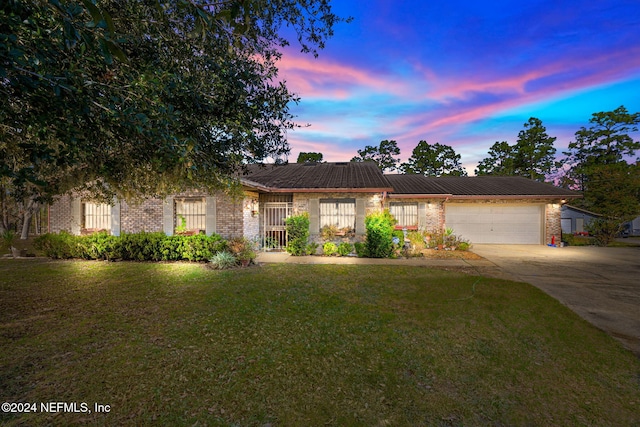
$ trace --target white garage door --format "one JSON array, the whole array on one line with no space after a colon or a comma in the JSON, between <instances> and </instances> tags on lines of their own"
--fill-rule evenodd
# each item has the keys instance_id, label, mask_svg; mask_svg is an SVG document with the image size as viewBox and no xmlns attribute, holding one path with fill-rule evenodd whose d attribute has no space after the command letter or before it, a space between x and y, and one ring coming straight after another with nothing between
<instances>
[{"instance_id":1,"label":"white garage door","mask_svg":"<svg viewBox=\"0 0 640 427\"><path fill-rule=\"evenodd\" d=\"M542 244L542 224L544 212L544 205L517 205L473 204L456 204L450 203L445 205L445 216L446 226L452 228L455 234L469 240L473 243L524 244Z\"/></svg>"}]
</instances>

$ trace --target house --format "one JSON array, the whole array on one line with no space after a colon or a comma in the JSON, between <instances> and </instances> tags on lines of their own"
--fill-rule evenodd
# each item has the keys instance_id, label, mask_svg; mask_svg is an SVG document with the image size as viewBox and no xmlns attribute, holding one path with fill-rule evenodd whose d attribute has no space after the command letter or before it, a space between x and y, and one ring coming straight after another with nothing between
<instances>
[{"instance_id":1,"label":"house","mask_svg":"<svg viewBox=\"0 0 640 427\"><path fill-rule=\"evenodd\" d=\"M340 163L301 163L278 165L251 165L240 178L243 185L243 197L234 199L224 194L206 194L196 191L182 193L163 199L148 199L136 206L119 200L113 206L97 204L73 195L61 196L50 208L50 232L66 230L75 234L105 229L116 235L144 231L163 231L167 234L188 230L219 234L225 238L243 236L260 243L263 248L280 248L286 244L285 218L305 212L309 215L311 240L320 241L320 231L325 226L331 225L354 241L363 240L365 233L364 219L368 213L388 208L398 221L397 228L435 230L451 227L457 234L475 243L507 243L542 244L551 242L553 236L559 239L561 228L561 205L571 198L581 197L578 193L519 177L426 177L419 175L383 175L373 162L344 162Z\"/></svg>"},{"instance_id":2,"label":"house","mask_svg":"<svg viewBox=\"0 0 640 427\"><path fill-rule=\"evenodd\" d=\"M577 234L586 233L586 228L591 221L602 216L602 215L568 204L562 205L561 218L561 224L562 232L568 234Z\"/></svg>"}]
</instances>

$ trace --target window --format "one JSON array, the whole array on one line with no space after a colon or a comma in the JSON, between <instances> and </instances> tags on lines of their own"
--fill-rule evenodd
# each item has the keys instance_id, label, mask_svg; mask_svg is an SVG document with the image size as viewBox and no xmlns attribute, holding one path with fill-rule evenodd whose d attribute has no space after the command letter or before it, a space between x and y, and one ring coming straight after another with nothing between
<instances>
[{"instance_id":1,"label":"window","mask_svg":"<svg viewBox=\"0 0 640 427\"><path fill-rule=\"evenodd\" d=\"M339 229L344 229L355 230L356 211L355 206L355 199L327 199L325 200L320 200L320 227L329 226L335 226Z\"/></svg>"},{"instance_id":2,"label":"window","mask_svg":"<svg viewBox=\"0 0 640 427\"><path fill-rule=\"evenodd\" d=\"M176 233L193 232L205 231L206 227L206 204L204 198L187 198L183 199L175 199L175 222L174 224Z\"/></svg>"},{"instance_id":3,"label":"window","mask_svg":"<svg viewBox=\"0 0 640 427\"><path fill-rule=\"evenodd\" d=\"M418 207L417 203L391 203L389 210L391 214L397 221L396 227L403 228L413 228L417 227L418 223Z\"/></svg>"},{"instance_id":4,"label":"window","mask_svg":"<svg viewBox=\"0 0 640 427\"><path fill-rule=\"evenodd\" d=\"M82 204L82 229L86 231L111 230L111 206L107 204L86 202Z\"/></svg>"}]
</instances>

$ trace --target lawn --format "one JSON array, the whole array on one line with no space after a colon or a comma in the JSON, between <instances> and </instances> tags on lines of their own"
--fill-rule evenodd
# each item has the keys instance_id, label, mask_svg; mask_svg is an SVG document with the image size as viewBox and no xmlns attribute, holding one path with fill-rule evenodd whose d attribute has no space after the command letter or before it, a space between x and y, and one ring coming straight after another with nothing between
<instances>
[{"instance_id":1,"label":"lawn","mask_svg":"<svg viewBox=\"0 0 640 427\"><path fill-rule=\"evenodd\" d=\"M618 343L534 287L524 284L417 267L338 265L271 265L227 271L208 270L204 265L183 263L169 264L26 260L0 260L0 402L37 403L37 413L0 413L0 425L186 425L190 426L455 425L638 425L640 421L640 361ZM42 413L41 402L76 403L76 412ZM96 414L94 404L103 404L105 411Z\"/></svg>"}]
</instances>

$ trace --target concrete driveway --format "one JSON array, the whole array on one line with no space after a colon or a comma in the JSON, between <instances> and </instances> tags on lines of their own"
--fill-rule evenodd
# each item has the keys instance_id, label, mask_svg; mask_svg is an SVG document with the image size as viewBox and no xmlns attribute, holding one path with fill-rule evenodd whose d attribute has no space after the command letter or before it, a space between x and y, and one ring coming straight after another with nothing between
<instances>
[{"instance_id":1,"label":"concrete driveway","mask_svg":"<svg viewBox=\"0 0 640 427\"><path fill-rule=\"evenodd\" d=\"M529 283L534 285L561 302L592 324L608 333L640 357L640 247L614 248L584 247L573 247L555 248L539 245L474 245L472 250L476 253L500 267L499 276ZM488 269L487 274L492 275L492 270Z\"/></svg>"}]
</instances>

